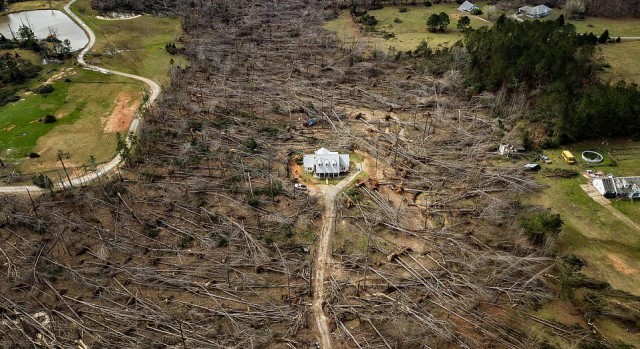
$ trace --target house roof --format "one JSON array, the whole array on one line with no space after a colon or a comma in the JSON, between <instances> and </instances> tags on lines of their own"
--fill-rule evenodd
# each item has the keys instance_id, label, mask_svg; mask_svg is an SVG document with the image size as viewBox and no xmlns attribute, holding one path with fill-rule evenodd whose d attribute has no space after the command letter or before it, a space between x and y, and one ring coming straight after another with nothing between
<instances>
[{"instance_id":1,"label":"house roof","mask_svg":"<svg viewBox=\"0 0 640 349\"><path fill-rule=\"evenodd\" d=\"M603 178L602 181L605 193L615 193L616 191L615 185L613 179L614 178Z\"/></svg>"},{"instance_id":2,"label":"house roof","mask_svg":"<svg viewBox=\"0 0 640 349\"><path fill-rule=\"evenodd\" d=\"M472 11L477 8L477 6L468 1L465 1L463 4L462 3L458 9L459 11L463 11L468 12Z\"/></svg>"},{"instance_id":3,"label":"house roof","mask_svg":"<svg viewBox=\"0 0 640 349\"><path fill-rule=\"evenodd\" d=\"M324 154L338 154L338 152L333 152L323 147L324 148L321 148L316 151L315 150L315 154L319 155Z\"/></svg>"},{"instance_id":4,"label":"house roof","mask_svg":"<svg viewBox=\"0 0 640 349\"><path fill-rule=\"evenodd\" d=\"M615 178L610 178L613 182L615 186L617 195L627 195L640 190L640 177L613 177Z\"/></svg>"},{"instance_id":5,"label":"house roof","mask_svg":"<svg viewBox=\"0 0 640 349\"><path fill-rule=\"evenodd\" d=\"M314 160L315 166L315 172L318 174L340 174L340 158L338 154L317 154Z\"/></svg>"},{"instance_id":6,"label":"house roof","mask_svg":"<svg viewBox=\"0 0 640 349\"><path fill-rule=\"evenodd\" d=\"M552 11L550 10L552 9L547 6L542 4L543 5L538 5L534 7L528 6L524 6L519 8L520 12L525 12L529 15L543 15L547 14Z\"/></svg>"}]
</instances>

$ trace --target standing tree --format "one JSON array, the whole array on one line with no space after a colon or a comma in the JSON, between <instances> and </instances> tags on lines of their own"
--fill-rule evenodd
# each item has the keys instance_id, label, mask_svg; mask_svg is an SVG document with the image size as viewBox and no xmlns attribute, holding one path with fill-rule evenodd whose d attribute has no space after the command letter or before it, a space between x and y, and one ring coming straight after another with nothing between
<instances>
[{"instance_id":1,"label":"standing tree","mask_svg":"<svg viewBox=\"0 0 640 349\"><path fill-rule=\"evenodd\" d=\"M598 43L603 44L604 44L608 42L610 38L609 31L607 30L605 30L598 39Z\"/></svg>"},{"instance_id":2,"label":"standing tree","mask_svg":"<svg viewBox=\"0 0 640 349\"><path fill-rule=\"evenodd\" d=\"M568 19L583 19L586 11L586 7L584 1L585 0L567 0L563 9L565 14Z\"/></svg>"},{"instance_id":3,"label":"standing tree","mask_svg":"<svg viewBox=\"0 0 640 349\"><path fill-rule=\"evenodd\" d=\"M439 14L433 14L427 19L427 24L429 31L434 32L445 32L446 28L450 23L450 18L444 11Z\"/></svg>"},{"instance_id":4,"label":"standing tree","mask_svg":"<svg viewBox=\"0 0 640 349\"><path fill-rule=\"evenodd\" d=\"M469 17L468 16L464 16L460 18L459 19L457 23L457 28L464 31L470 28L470 24L471 22Z\"/></svg>"},{"instance_id":5,"label":"standing tree","mask_svg":"<svg viewBox=\"0 0 640 349\"><path fill-rule=\"evenodd\" d=\"M484 12L489 20L492 20L498 17L498 13L496 7L493 5L489 5L484 7Z\"/></svg>"}]
</instances>

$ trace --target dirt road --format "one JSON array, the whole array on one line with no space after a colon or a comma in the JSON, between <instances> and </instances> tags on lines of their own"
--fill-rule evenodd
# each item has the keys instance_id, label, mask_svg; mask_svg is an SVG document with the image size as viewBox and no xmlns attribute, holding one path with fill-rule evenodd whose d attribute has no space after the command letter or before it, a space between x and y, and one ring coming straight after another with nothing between
<instances>
[{"instance_id":1,"label":"dirt road","mask_svg":"<svg viewBox=\"0 0 640 349\"><path fill-rule=\"evenodd\" d=\"M140 81L149 86L150 90L150 94L144 107L152 105L161 93L161 87L154 81L144 77L90 65L85 62L84 56L95 44L96 38L94 33L76 14L71 11L70 6L74 4L77 0L72 0L64 6L64 10L86 33L89 37L89 43L81 51L78 55L77 60L80 65L89 69L102 72L126 77ZM110 162L98 166L96 171L83 175L70 178L71 185L75 187L85 185L94 181L99 177L110 173L117 169L122 163L122 159L118 153ZM27 192L35 193L45 191L37 186L0 186L0 194L27 194ZM134 118L127 132L136 134L138 133L140 122L140 118ZM62 190L66 187L69 187L69 180L54 184L54 190ZM131 142L127 139L128 146L131 146Z\"/></svg>"},{"instance_id":2,"label":"dirt road","mask_svg":"<svg viewBox=\"0 0 640 349\"><path fill-rule=\"evenodd\" d=\"M335 186L323 185L319 185L313 194L324 198L325 210L323 216L323 224L317 239L313 264L314 268L312 285L313 293L312 309L319 334L319 341L321 349L328 349L332 348L331 335L328 324L328 320L324 312L323 305L325 301L325 292L324 283L328 276L327 268L331 260L331 242L334 231L336 218L336 199L338 195L348 184L352 182L361 171L359 170L344 179Z\"/></svg>"}]
</instances>

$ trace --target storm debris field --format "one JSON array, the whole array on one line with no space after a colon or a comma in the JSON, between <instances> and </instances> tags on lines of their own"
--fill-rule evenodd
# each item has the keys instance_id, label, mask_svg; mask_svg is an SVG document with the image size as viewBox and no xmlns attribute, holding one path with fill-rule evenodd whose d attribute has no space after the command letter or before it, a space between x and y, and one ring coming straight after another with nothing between
<instances>
[{"instance_id":1,"label":"storm debris field","mask_svg":"<svg viewBox=\"0 0 640 349\"><path fill-rule=\"evenodd\" d=\"M0 197L0 257L3 281L0 285L0 346L86 347L306 348L317 341L316 323L311 313L313 257L323 220L323 199L294 189L290 169L295 156L320 146L362 155L368 172L338 195L322 310L328 320L332 348L533 348L550 338L569 343L600 341L588 326L569 327L535 316L533 309L555 296L546 274L555 265L544 248L529 241L516 219L528 209L517 203L520 197L539 189L539 185L519 168L497 161L498 126L484 115L485 107L478 99L457 98L459 75L454 71L433 77L419 62L388 59L338 42L322 29L323 15L329 10L303 0L257 2L193 3L193 8L181 9L186 33L181 42L192 65L188 68L172 68L172 82L156 106L147 112L136 151L128 159L129 166L113 178L103 178L94 186L41 197ZM318 121L312 128L302 126L312 118ZM527 330L533 323L540 327L538 334Z\"/></svg>"}]
</instances>

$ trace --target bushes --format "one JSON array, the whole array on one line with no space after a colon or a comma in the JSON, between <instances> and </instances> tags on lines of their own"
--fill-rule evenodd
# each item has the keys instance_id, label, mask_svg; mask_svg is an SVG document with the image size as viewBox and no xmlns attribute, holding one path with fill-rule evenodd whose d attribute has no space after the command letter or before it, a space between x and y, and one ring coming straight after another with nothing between
<instances>
[{"instance_id":1,"label":"bushes","mask_svg":"<svg viewBox=\"0 0 640 349\"><path fill-rule=\"evenodd\" d=\"M536 213L525 214L520 220L520 224L526 234L529 238L531 242L537 245L542 245L552 236L557 236L561 229L563 224L562 220L558 214L554 214L547 212L540 212Z\"/></svg>"},{"instance_id":2,"label":"bushes","mask_svg":"<svg viewBox=\"0 0 640 349\"><path fill-rule=\"evenodd\" d=\"M52 85L48 84L43 84L35 89L34 93L45 95L43 94L48 94L54 91L54 87Z\"/></svg>"},{"instance_id":3,"label":"bushes","mask_svg":"<svg viewBox=\"0 0 640 349\"><path fill-rule=\"evenodd\" d=\"M47 175L43 174L38 174L32 180L33 184L40 188L46 189L50 189L49 190L53 188L53 183L52 181Z\"/></svg>"},{"instance_id":4,"label":"bushes","mask_svg":"<svg viewBox=\"0 0 640 349\"><path fill-rule=\"evenodd\" d=\"M444 32L449 24L450 24L450 20L449 16L444 11L439 14L433 14L427 19L427 24L429 31L434 32Z\"/></svg>"},{"instance_id":5,"label":"bushes","mask_svg":"<svg viewBox=\"0 0 640 349\"><path fill-rule=\"evenodd\" d=\"M43 123L46 124L51 124L57 122L57 118L53 115L51 114L47 114L42 120Z\"/></svg>"}]
</instances>

